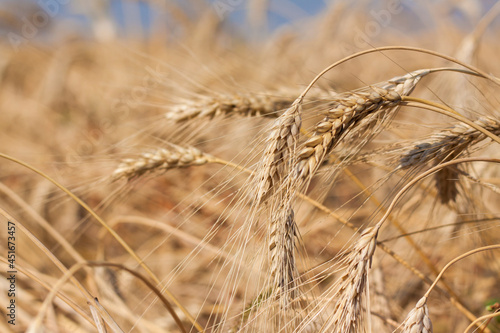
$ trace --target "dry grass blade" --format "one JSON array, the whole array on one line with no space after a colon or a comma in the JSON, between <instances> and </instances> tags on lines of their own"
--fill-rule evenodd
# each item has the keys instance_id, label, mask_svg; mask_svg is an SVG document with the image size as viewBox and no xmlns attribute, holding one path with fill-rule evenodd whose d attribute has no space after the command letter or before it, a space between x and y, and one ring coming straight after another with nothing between
<instances>
[{"instance_id":1,"label":"dry grass blade","mask_svg":"<svg viewBox=\"0 0 500 333\"><path fill-rule=\"evenodd\" d=\"M88 305L93 318L97 329L98 333L104 333L107 331L106 330L103 319L102 318L99 314L94 306L89 302L87 302Z\"/></svg>"},{"instance_id":2,"label":"dry grass blade","mask_svg":"<svg viewBox=\"0 0 500 333\"><path fill-rule=\"evenodd\" d=\"M129 179L140 176L148 172L156 172L176 168L181 168L190 166L201 165L214 161L214 158L210 155L204 153L193 147L185 148L173 145L171 149L162 148L154 151L153 152L143 153L140 157L133 159L132 158L123 160L115 170L112 175L113 179L119 179L124 178Z\"/></svg>"}]
</instances>

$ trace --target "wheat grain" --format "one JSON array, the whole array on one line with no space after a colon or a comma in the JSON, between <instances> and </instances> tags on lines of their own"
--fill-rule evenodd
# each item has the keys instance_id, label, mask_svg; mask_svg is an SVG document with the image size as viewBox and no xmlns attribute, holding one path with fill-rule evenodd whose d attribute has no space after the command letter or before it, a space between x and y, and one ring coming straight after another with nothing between
<instances>
[{"instance_id":1,"label":"wheat grain","mask_svg":"<svg viewBox=\"0 0 500 333\"><path fill-rule=\"evenodd\" d=\"M118 179L125 178L129 179L140 176L148 172L160 171L175 168L179 168L197 165L202 165L210 162L214 160L212 156L204 153L193 147L185 148L173 145L171 149L162 148L149 152L141 154L138 158L130 158L122 161L112 174L112 178L116 180Z\"/></svg>"},{"instance_id":2,"label":"wheat grain","mask_svg":"<svg viewBox=\"0 0 500 333\"><path fill-rule=\"evenodd\" d=\"M403 327L402 333L433 333L432 324L430 319L427 304L427 296L423 296L417 303L415 307L410 312L405 320L402 325Z\"/></svg>"}]
</instances>

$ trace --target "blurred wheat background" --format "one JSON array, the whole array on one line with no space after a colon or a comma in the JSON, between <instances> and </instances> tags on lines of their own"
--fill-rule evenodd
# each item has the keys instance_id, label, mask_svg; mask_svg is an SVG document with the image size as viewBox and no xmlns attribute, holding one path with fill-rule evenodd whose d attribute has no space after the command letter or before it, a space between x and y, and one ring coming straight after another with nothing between
<instances>
[{"instance_id":1,"label":"blurred wheat background","mask_svg":"<svg viewBox=\"0 0 500 333\"><path fill-rule=\"evenodd\" d=\"M388 1L196 0L44 0L5 0L0 3L0 191L1 229L0 332L500 332L499 109L500 2L494 1ZM16 223L16 325L9 323L7 221ZM344 58L376 47L374 51L348 60L322 75L304 96L303 92L320 71ZM11 160L8 155L41 171L44 175ZM68 196L55 182L75 194L81 203ZM454 263L438 278L440 271L455 259Z\"/></svg>"}]
</instances>

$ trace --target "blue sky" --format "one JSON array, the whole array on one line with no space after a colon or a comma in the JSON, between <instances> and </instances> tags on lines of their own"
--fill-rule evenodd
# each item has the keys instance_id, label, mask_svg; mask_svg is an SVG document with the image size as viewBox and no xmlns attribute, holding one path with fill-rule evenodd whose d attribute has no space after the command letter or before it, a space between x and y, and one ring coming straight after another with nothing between
<instances>
[{"instance_id":1,"label":"blue sky","mask_svg":"<svg viewBox=\"0 0 500 333\"><path fill-rule=\"evenodd\" d=\"M0 0L0 14L8 14L10 24L2 23L3 17L0 17L0 32L4 35L9 32L21 34L21 30L26 21L33 22L33 14L42 10L37 2L59 4L57 9L50 18L48 24L41 27L36 35L37 39L42 41L77 35L91 38L95 35L96 27L117 37L128 37L146 39L156 31L166 35L174 33L177 28L174 20L170 17L168 4L183 8L194 17L202 11L211 10L217 13L217 6L224 9L223 17L227 25L244 34L248 31L247 0L205 0L206 6L192 7L196 1L178 0L158 0L149 2L145 0ZM328 4L339 0L268 0L268 8L265 32L273 31L282 26L317 14L324 10ZM460 7L456 5L457 11L450 13L456 20L458 25L467 30L472 28L478 19L467 21L460 11ZM484 0L477 2L467 0L463 2L466 6L481 3L479 17L497 0ZM382 5L383 0L372 0L367 2L372 9ZM410 5L418 7L414 2L405 1L408 9ZM439 3L444 1L434 0L429 3Z\"/></svg>"},{"instance_id":2,"label":"blue sky","mask_svg":"<svg viewBox=\"0 0 500 333\"><path fill-rule=\"evenodd\" d=\"M230 8L224 15L224 20L236 27L241 27L243 22L247 22L246 6L247 0L206 0L206 9L190 7L189 3L196 3L195 1L167 0L154 1L132 0L0 0L0 12L8 13L12 22L17 20L18 28L14 23L14 28L20 30L24 23L23 19L33 22L33 14L44 9L38 5L39 1L57 6L50 18L50 22L38 30L42 31L36 38L48 38L63 33L91 36L93 32L93 26L106 15L111 23L116 34L120 37L147 38L152 31L172 28L169 23L168 9L162 6L163 2L182 7L188 12L194 12L208 9L213 11L218 3ZM325 1L289 0L270 0L270 9L267 16L267 27L271 31L293 20L302 18L316 14L326 6ZM0 22L0 29L7 30L12 28Z\"/></svg>"}]
</instances>

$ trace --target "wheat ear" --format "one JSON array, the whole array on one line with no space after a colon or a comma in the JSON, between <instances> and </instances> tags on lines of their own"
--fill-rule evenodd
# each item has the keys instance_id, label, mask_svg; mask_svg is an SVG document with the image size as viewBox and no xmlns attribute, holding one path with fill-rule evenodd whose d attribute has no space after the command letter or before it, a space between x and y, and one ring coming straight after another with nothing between
<instances>
[{"instance_id":1,"label":"wheat ear","mask_svg":"<svg viewBox=\"0 0 500 333\"><path fill-rule=\"evenodd\" d=\"M289 289L294 287L293 266L295 262L294 257L294 236L290 237L292 229L295 235L295 220L291 218L292 204L296 190L300 187L306 177L314 173L326 154L330 152L347 130L353 127L369 114L384 107L394 108L401 99L399 94L409 94L423 75L427 75L429 70L421 70L399 77L394 78L385 83L383 87L373 87L370 94L356 93L350 93L345 96L335 99L336 104L327 117L316 128L316 135L305 143L306 148L296 155L296 149L301 123L301 98L297 99L287 111L277 119L270 134L264 155L261 170L258 174L257 204L274 192L274 198L270 205L270 261L275 285L285 292L280 299L284 302L294 296ZM298 177L288 176L292 164Z\"/></svg>"},{"instance_id":2,"label":"wheat ear","mask_svg":"<svg viewBox=\"0 0 500 333\"><path fill-rule=\"evenodd\" d=\"M379 226L371 228L368 228L363 231L359 239L347 259L348 265L345 273L340 277L339 282L335 290L338 296L333 315L321 330L327 332L350 333L360 333L367 332L366 324L363 320L369 320L364 312L367 299L368 279L368 273L376 246L376 241L379 229Z\"/></svg>"},{"instance_id":3,"label":"wheat ear","mask_svg":"<svg viewBox=\"0 0 500 333\"><path fill-rule=\"evenodd\" d=\"M402 325L403 326L402 333L433 333L432 324L430 319L427 304L427 297L425 296L419 300L414 308L410 312L405 320Z\"/></svg>"},{"instance_id":4,"label":"wheat ear","mask_svg":"<svg viewBox=\"0 0 500 333\"><path fill-rule=\"evenodd\" d=\"M420 165L425 164L435 159L442 160L451 154L460 155L460 153L474 145L488 138L483 133L464 123L459 123L449 128L433 134L427 139L423 140L415 145L412 149L404 153L400 159L400 167L404 169ZM500 135L500 122L490 117L482 117L473 122L496 135Z\"/></svg>"},{"instance_id":5,"label":"wheat ear","mask_svg":"<svg viewBox=\"0 0 500 333\"><path fill-rule=\"evenodd\" d=\"M112 174L114 180L124 178L129 179L140 176L148 172L163 171L170 169L186 167L196 165L202 165L216 160L213 156L204 153L195 148L191 147L186 148L172 145L170 149L163 148L142 154L137 158L130 158L122 161Z\"/></svg>"},{"instance_id":6,"label":"wheat ear","mask_svg":"<svg viewBox=\"0 0 500 333\"><path fill-rule=\"evenodd\" d=\"M274 96L267 94L247 94L239 93L231 95L219 95L215 97L204 98L198 101L174 106L170 111L165 114L166 118L177 122L181 122L196 118L212 118L220 115L229 116L233 115L248 116L258 116L276 118L279 116L279 110L285 109L293 102L294 98L290 97L284 97Z\"/></svg>"},{"instance_id":7,"label":"wheat ear","mask_svg":"<svg viewBox=\"0 0 500 333\"><path fill-rule=\"evenodd\" d=\"M301 124L302 100L297 98L292 104L272 125L258 170L255 174L255 181L253 190L256 189L255 208L259 210L264 207L263 202L271 196L270 202L266 202L267 216L269 222L268 231L269 244L268 249L269 261L271 272L271 288L275 290L281 308L285 308L296 295L297 290L294 277L295 273L295 236L298 232L296 227L290 194L287 188L286 180L291 166L296 155L296 147L300 132Z\"/></svg>"},{"instance_id":8,"label":"wheat ear","mask_svg":"<svg viewBox=\"0 0 500 333\"><path fill-rule=\"evenodd\" d=\"M419 80L430 72L429 70L418 70L403 76L399 76L391 79L379 87L368 87L369 92L351 92L340 95L334 102L333 106L323 120L316 124L313 136L304 143L298 154L296 171L299 178L304 182L311 178L316 172L325 158L341 141L348 131L353 131L355 127L361 124L363 120L370 116L378 114L388 114L396 110L402 96L410 94L415 87ZM367 122L372 122L377 119L375 117Z\"/></svg>"},{"instance_id":9,"label":"wheat ear","mask_svg":"<svg viewBox=\"0 0 500 333\"><path fill-rule=\"evenodd\" d=\"M293 210L289 209L284 223L279 223L279 221L275 221L271 223L270 231L269 252L271 267L271 277L273 280L273 286L278 294L284 297L279 297L283 302L282 306L286 306L296 295L296 269L294 252L295 250L296 224Z\"/></svg>"},{"instance_id":10,"label":"wheat ear","mask_svg":"<svg viewBox=\"0 0 500 333\"><path fill-rule=\"evenodd\" d=\"M427 163L433 160L435 165L450 161L460 156L474 145L479 143L488 137L481 132L464 123L460 123L452 127L433 134L427 139L417 144L409 151L403 154L400 160L400 167L404 169L412 167L416 167ZM445 204L456 200L458 193L458 179L460 172L459 166L454 166L441 169L436 173L434 177L440 201ZM473 122L478 125L496 135L500 134L500 122L490 117L482 117Z\"/></svg>"},{"instance_id":11,"label":"wheat ear","mask_svg":"<svg viewBox=\"0 0 500 333\"><path fill-rule=\"evenodd\" d=\"M295 100L291 106L275 121L271 129L264 152L261 163L256 174L257 185L256 203L260 203L270 195L273 191L281 186L286 176L291 164L291 159L295 157L295 151L301 127L301 122L302 100Z\"/></svg>"}]
</instances>

